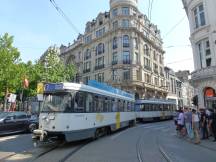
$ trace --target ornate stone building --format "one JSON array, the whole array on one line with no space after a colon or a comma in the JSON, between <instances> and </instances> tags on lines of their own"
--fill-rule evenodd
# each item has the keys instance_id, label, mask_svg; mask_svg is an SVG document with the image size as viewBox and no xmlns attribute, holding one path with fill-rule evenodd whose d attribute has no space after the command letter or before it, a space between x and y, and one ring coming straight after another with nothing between
<instances>
[{"instance_id":1,"label":"ornate stone building","mask_svg":"<svg viewBox=\"0 0 216 162\"><path fill-rule=\"evenodd\" d=\"M78 72L76 81L79 82L87 83L88 80L93 79L101 82L105 82L113 86L135 93L137 98L166 98L167 92L165 85L164 68L164 51L162 48L162 41L159 30L156 25L152 24L147 17L138 10L138 0L110 0L110 11L108 12L100 13L96 18L86 23L85 33L79 35L72 45L67 46L61 46L60 50L61 52L61 57L65 60L65 64L68 64L72 62L76 64L78 69Z\"/></svg>"},{"instance_id":2,"label":"ornate stone building","mask_svg":"<svg viewBox=\"0 0 216 162\"><path fill-rule=\"evenodd\" d=\"M216 17L215 19L216 12L215 8L216 4L216 0L182 0L184 5L185 10L187 14L189 21L191 34L190 38L193 50L193 54L195 67L195 70L192 74L191 79L192 83L197 90L196 94L198 95L198 104L199 108L212 108L214 103L216 105L216 92L215 94L216 86Z\"/></svg>"}]
</instances>

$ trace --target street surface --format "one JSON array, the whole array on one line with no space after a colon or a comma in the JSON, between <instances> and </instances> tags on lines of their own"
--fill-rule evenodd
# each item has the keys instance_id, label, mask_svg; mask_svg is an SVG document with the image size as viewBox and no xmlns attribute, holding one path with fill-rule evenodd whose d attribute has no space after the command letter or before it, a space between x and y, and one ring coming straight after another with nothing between
<instances>
[{"instance_id":1,"label":"street surface","mask_svg":"<svg viewBox=\"0 0 216 162\"><path fill-rule=\"evenodd\" d=\"M156 123L138 124L134 127L126 129L116 132L109 136L102 137L95 141L91 141L87 140L79 142L65 143L67 144L52 145L44 147L33 148L30 134L24 134L5 137L0 137L0 161L17 162L23 162L30 161L41 162L39 161L50 162L66 161L68 162L72 161L77 162L216 162L216 144L209 140L204 141L199 145L195 145L184 138L180 138L176 136L175 128L172 121L165 121ZM10 155L5 158L4 154Z\"/></svg>"}]
</instances>

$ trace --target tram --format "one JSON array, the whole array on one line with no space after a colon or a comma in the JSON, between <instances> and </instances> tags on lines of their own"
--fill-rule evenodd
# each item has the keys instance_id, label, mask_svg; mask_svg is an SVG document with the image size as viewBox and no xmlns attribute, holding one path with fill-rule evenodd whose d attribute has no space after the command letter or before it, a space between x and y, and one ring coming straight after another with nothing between
<instances>
[{"instance_id":1,"label":"tram","mask_svg":"<svg viewBox=\"0 0 216 162\"><path fill-rule=\"evenodd\" d=\"M101 83L91 80L88 85L73 83L45 84L44 97L42 107L39 118L39 128L33 132L32 138L34 142L50 142L58 139L62 139L67 142L85 139L90 138L97 138L103 135L127 126L131 126L135 124L136 120L134 109L134 105L135 99L134 95L114 88L105 84Z\"/></svg>"},{"instance_id":2,"label":"tram","mask_svg":"<svg viewBox=\"0 0 216 162\"><path fill-rule=\"evenodd\" d=\"M135 104L136 116L137 120L140 121L158 121L162 120L171 119L173 116L173 114L176 109L176 102L172 100L154 99L139 99L141 100L136 100Z\"/></svg>"}]
</instances>

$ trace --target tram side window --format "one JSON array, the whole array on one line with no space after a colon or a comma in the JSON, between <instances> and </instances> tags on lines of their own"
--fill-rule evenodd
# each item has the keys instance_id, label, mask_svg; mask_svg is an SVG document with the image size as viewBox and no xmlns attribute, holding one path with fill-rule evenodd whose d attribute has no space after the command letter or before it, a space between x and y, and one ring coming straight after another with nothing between
<instances>
[{"instance_id":1,"label":"tram side window","mask_svg":"<svg viewBox=\"0 0 216 162\"><path fill-rule=\"evenodd\" d=\"M165 108L163 104L160 104L160 111L165 111Z\"/></svg>"},{"instance_id":2,"label":"tram side window","mask_svg":"<svg viewBox=\"0 0 216 162\"><path fill-rule=\"evenodd\" d=\"M86 112L93 112L93 97L91 93L87 93L86 100Z\"/></svg>"},{"instance_id":3,"label":"tram side window","mask_svg":"<svg viewBox=\"0 0 216 162\"><path fill-rule=\"evenodd\" d=\"M123 101L122 100L118 100L118 112L122 112L123 110Z\"/></svg>"},{"instance_id":4,"label":"tram side window","mask_svg":"<svg viewBox=\"0 0 216 162\"><path fill-rule=\"evenodd\" d=\"M164 111L168 111L169 109L169 107L167 106L170 106L166 104L166 106L164 103L163 107Z\"/></svg>"},{"instance_id":5,"label":"tram side window","mask_svg":"<svg viewBox=\"0 0 216 162\"><path fill-rule=\"evenodd\" d=\"M98 112L103 112L104 110L104 97L103 96L99 96L99 101L98 108Z\"/></svg>"},{"instance_id":6,"label":"tram side window","mask_svg":"<svg viewBox=\"0 0 216 162\"><path fill-rule=\"evenodd\" d=\"M134 111L134 104L132 102L128 102L127 108L128 112Z\"/></svg>"},{"instance_id":7,"label":"tram side window","mask_svg":"<svg viewBox=\"0 0 216 162\"><path fill-rule=\"evenodd\" d=\"M125 101L123 102L124 108L124 110L122 111L127 112L127 103L129 102Z\"/></svg>"},{"instance_id":8,"label":"tram side window","mask_svg":"<svg viewBox=\"0 0 216 162\"><path fill-rule=\"evenodd\" d=\"M143 104L142 107L142 111L147 111L147 105Z\"/></svg>"},{"instance_id":9,"label":"tram side window","mask_svg":"<svg viewBox=\"0 0 216 162\"><path fill-rule=\"evenodd\" d=\"M112 99L112 112L116 112L117 110L117 101L114 99Z\"/></svg>"},{"instance_id":10,"label":"tram side window","mask_svg":"<svg viewBox=\"0 0 216 162\"><path fill-rule=\"evenodd\" d=\"M92 112L97 112L98 110L99 104L99 100L98 96L94 96L94 103Z\"/></svg>"},{"instance_id":11,"label":"tram side window","mask_svg":"<svg viewBox=\"0 0 216 162\"><path fill-rule=\"evenodd\" d=\"M152 111L157 111L157 109L158 105L156 105L152 104L151 107L153 107L149 110Z\"/></svg>"},{"instance_id":12,"label":"tram side window","mask_svg":"<svg viewBox=\"0 0 216 162\"><path fill-rule=\"evenodd\" d=\"M85 102L85 93L83 92L77 92L75 97L74 110L76 112L80 112L78 113L85 112L84 108Z\"/></svg>"},{"instance_id":13,"label":"tram side window","mask_svg":"<svg viewBox=\"0 0 216 162\"><path fill-rule=\"evenodd\" d=\"M104 112L110 112L111 110L111 99L107 97L106 97L104 101Z\"/></svg>"}]
</instances>

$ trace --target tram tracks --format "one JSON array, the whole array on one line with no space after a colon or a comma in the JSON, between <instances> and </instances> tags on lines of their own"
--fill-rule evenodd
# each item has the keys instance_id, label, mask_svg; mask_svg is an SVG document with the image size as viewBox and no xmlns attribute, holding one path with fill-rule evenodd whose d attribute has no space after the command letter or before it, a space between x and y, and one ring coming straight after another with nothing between
<instances>
[{"instance_id":1,"label":"tram tracks","mask_svg":"<svg viewBox=\"0 0 216 162\"><path fill-rule=\"evenodd\" d=\"M159 141L159 138L157 134L156 137L152 139L148 139L153 141L151 142L155 143L154 144L150 146L148 146L148 141L144 140L145 138L146 140L146 136L148 136L150 132L153 133L151 129L149 132L146 132L140 135L139 136L136 143L136 150L138 162L145 162L154 161L158 161L158 159L159 159L164 162L173 162L169 155L166 151L162 146ZM153 152L155 152L154 158L153 156L151 160L150 161L149 155L148 157L149 152L145 152L148 150L144 147L149 147L147 148L152 149Z\"/></svg>"},{"instance_id":2,"label":"tram tracks","mask_svg":"<svg viewBox=\"0 0 216 162\"><path fill-rule=\"evenodd\" d=\"M88 144L89 144L90 140L86 141L85 141L70 143L69 144L63 143L61 144L51 148L46 151L43 152L36 157L32 160L33 162L46 161L66 162L69 158L80 150L85 146Z\"/></svg>"}]
</instances>

